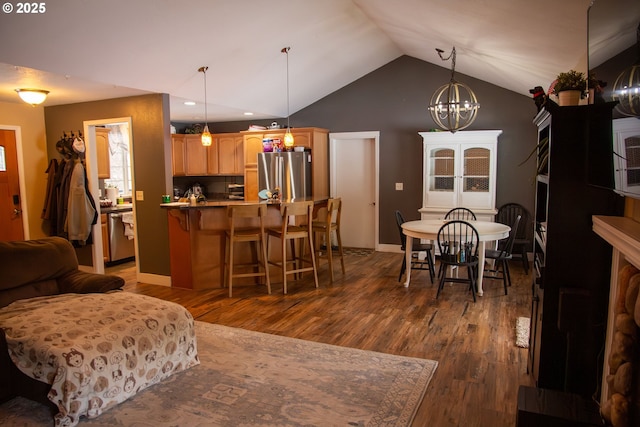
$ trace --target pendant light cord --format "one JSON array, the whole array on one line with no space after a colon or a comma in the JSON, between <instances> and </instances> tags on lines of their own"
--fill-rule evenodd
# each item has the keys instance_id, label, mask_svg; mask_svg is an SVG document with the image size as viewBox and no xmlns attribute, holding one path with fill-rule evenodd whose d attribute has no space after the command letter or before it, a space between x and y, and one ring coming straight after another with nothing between
<instances>
[{"instance_id":1,"label":"pendant light cord","mask_svg":"<svg viewBox=\"0 0 640 427\"><path fill-rule=\"evenodd\" d=\"M207 86L206 71L208 70L208 66L203 66L198 69L198 71L203 73L204 79L204 97L205 117L205 126L207 126L208 125L207 120Z\"/></svg>"},{"instance_id":2,"label":"pendant light cord","mask_svg":"<svg viewBox=\"0 0 640 427\"><path fill-rule=\"evenodd\" d=\"M287 128L290 128L290 124L289 120L290 116L290 106L289 85L289 66L288 53L290 49L290 47L285 47L283 48L282 48L281 52L286 54L286 76L287 110Z\"/></svg>"}]
</instances>

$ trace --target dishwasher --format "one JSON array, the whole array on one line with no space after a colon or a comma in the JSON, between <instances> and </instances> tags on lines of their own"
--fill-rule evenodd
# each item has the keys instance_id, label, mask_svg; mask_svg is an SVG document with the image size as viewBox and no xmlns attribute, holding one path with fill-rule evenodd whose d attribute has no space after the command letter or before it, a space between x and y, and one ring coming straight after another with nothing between
<instances>
[{"instance_id":1,"label":"dishwasher","mask_svg":"<svg viewBox=\"0 0 640 427\"><path fill-rule=\"evenodd\" d=\"M135 256L135 251L134 240L125 235L125 229L128 225L122 222L122 217L124 212L113 212L108 214L108 224L110 253L110 261L112 262L117 261Z\"/></svg>"}]
</instances>

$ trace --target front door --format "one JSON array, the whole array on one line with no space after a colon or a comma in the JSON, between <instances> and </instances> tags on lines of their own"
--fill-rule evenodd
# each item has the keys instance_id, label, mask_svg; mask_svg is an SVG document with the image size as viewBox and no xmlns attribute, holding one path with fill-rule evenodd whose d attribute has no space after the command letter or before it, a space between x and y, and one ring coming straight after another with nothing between
<instances>
[{"instance_id":1,"label":"front door","mask_svg":"<svg viewBox=\"0 0 640 427\"><path fill-rule=\"evenodd\" d=\"M21 197L19 185L18 165L15 130L4 130L0 129L0 241L7 241L24 240L24 229L23 227Z\"/></svg>"}]
</instances>

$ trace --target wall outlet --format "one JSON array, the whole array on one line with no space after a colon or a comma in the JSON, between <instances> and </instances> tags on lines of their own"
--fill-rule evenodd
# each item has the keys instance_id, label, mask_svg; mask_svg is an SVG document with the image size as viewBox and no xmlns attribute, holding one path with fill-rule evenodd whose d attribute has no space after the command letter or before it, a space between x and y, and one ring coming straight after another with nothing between
<instances>
[{"instance_id":1,"label":"wall outlet","mask_svg":"<svg viewBox=\"0 0 640 427\"><path fill-rule=\"evenodd\" d=\"M395 190L400 191L404 190L403 189L403 183L395 183Z\"/></svg>"},{"instance_id":2,"label":"wall outlet","mask_svg":"<svg viewBox=\"0 0 640 427\"><path fill-rule=\"evenodd\" d=\"M144 199L144 192L142 191L136 191L136 201L143 201Z\"/></svg>"}]
</instances>

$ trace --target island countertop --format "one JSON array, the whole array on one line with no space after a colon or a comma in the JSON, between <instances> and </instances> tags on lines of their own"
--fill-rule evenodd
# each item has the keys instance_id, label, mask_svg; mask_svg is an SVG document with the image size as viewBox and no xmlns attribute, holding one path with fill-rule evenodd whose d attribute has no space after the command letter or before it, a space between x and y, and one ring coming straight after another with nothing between
<instances>
[{"instance_id":1,"label":"island countertop","mask_svg":"<svg viewBox=\"0 0 640 427\"><path fill-rule=\"evenodd\" d=\"M259 203L268 205L267 214L264 219L265 227L279 227L282 222L280 207L282 201L263 200L259 202L239 200L214 200L199 203L193 206L187 203L164 203L159 205L166 210L168 222L172 286L187 289L205 289L222 287L224 279L225 233L229 226L229 222L226 207L233 205L245 205ZM234 257L242 263L252 259L252 252L248 246L239 246ZM296 199L296 201L313 200L315 213L327 205L328 197L312 197L304 199ZM275 261L282 255L275 244L271 255ZM273 280L277 280L278 269L272 269ZM257 226L257 219L248 219L256 223L251 226ZM251 283L248 277L245 283Z\"/></svg>"},{"instance_id":2,"label":"island countertop","mask_svg":"<svg viewBox=\"0 0 640 427\"><path fill-rule=\"evenodd\" d=\"M160 204L160 207L164 208L183 209L197 209L223 207L234 205L248 205L257 203L278 206L287 201L288 200L267 200L255 201L235 200L230 199L226 200L216 200L200 202L195 205L192 205L188 202L173 202ZM328 199L327 197L311 197L307 198L299 198L294 201L302 201L313 200L315 205L326 203Z\"/></svg>"}]
</instances>

